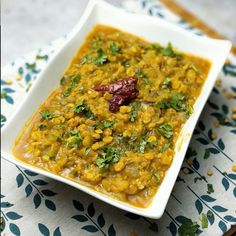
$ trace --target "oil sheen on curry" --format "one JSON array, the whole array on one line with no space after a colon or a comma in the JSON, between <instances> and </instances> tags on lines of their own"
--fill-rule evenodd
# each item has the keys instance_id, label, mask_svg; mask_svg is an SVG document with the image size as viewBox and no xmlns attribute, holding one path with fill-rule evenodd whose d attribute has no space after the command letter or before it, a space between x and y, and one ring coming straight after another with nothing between
<instances>
[{"instance_id":1,"label":"oil sheen on curry","mask_svg":"<svg viewBox=\"0 0 236 236\"><path fill-rule=\"evenodd\" d=\"M155 43L151 43L128 33L103 25L96 25L89 34L60 81L59 85L39 108L23 129L15 143L13 151L16 157L25 162L71 180L90 187L114 198L139 207L146 207L154 196L172 162L174 155L175 144L181 131L182 127L193 111L193 106L200 92L208 73L210 66L210 62L204 59L177 51L171 43L165 46Z\"/></svg>"}]
</instances>

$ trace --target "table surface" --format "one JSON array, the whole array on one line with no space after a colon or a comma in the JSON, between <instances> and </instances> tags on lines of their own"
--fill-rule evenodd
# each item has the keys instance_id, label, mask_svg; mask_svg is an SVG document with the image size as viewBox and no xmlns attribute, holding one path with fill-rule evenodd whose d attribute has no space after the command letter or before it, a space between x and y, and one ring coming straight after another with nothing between
<instances>
[{"instance_id":1,"label":"table surface","mask_svg":"<svg viewBox=\"0 0 236 236\"><path fill-rule=\"evenodd\" d=\"M10 62L16 58L33 50L39 48L65 34L71 30L80 17L87 2L87 0L71 0L69 5L67 0L26 0L22 1L16 0L2 0L2 62L2 66ZM235 43L236 43L236 22L233 18L236 11L236 0L200 0L196 1L186 0L176 0L189 10L204 20L207 19L206 23L210 25ZM116 4L122 1L114 0L109 0L109 2Z\"/></svg>"}]
</instances>

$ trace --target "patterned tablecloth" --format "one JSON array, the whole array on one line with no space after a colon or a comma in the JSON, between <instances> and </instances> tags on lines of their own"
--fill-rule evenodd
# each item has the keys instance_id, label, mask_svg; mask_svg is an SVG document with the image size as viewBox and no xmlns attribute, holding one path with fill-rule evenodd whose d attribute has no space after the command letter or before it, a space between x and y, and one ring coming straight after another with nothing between
<instances>
[{"instance_id":1,"label":"patterned tablecloth","mask_svg":"<svg viewBox=\"0 0 236 236\"><path fill-rule=\"evenodd\" d=\"M224 66L219 79L203 111L191 141L187 154L163 216L160 220L153 220L119 210L67 185L60 183L16 166L2 159L1 227L2 235L22 235L26 236L49 235L57 236L62 235L107 235L111 236L120 235L178 235L178 230L185 230L186 226L191 231L201 235L221 235L229 229L231 225L236 223L236 175L235 170L236 152L236 57L229 54L229 59ZM1 117L1 126L14 114L16 108L27 96L27 92L34 83L40 72L55 52L64 43L65 37L48 45L44 48L20 58L3 68L1 82L2 86L1 93L2 112ZM163 18L178 25L195 34L203 34L198 30L193 28L167 9L159 2L155 0L151 1L125 1L122 6L129 11L137 12Z\"/></svg>"}]
</instances>

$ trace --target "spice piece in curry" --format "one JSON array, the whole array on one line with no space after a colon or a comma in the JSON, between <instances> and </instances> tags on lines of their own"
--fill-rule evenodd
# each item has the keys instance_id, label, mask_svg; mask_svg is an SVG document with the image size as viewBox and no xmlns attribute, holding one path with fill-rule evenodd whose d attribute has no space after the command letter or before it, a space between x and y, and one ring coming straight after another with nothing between
<instances>
[{"instance_id":1,"label":"spice piece in curry","mask_svg":"<svg viewBox=\"0 0 236 236\"><path fill-rule=\"evenodd\" d=\"M170 43L165 47L155 43L151 43L128 33L103 25L97 25L87 37L84 43L76 54L61 80L59 85L39 108L22 131L15 143L13 150L14 155L19 159L25 162L92 188L109 196L139 207L146 207L154 196L173 160L176 141L184 124L193 111L193 106L200 93L210 67L210 62L204 59L177 51ZM135 96L130 100L128 95L125 102L114 108L114 113L109 107L109 102L115 94L107 88L100 93L101 88L117 84L125 78L132 78L135 82Z\"/></svg>"}]
</instances>

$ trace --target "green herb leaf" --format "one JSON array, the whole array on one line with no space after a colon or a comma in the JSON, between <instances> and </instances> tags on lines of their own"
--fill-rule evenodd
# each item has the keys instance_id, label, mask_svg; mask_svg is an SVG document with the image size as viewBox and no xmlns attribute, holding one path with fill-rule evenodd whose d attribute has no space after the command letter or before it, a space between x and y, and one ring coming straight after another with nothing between
<instances>
[{"instance_id":1,"label":"green herb leaf","mask_svg":"<svg viewBox=\"0 0 236 236\"><path fill-rule=\"evenodd\" d=\"M155 44L152 44L152 49L155 50L156 54L160 54L164 56L173 57L175 57L177 61L181 60L182 58L182 56L174 51L172 47L171 43L167 43L169 44L165 47L163 47L159 44L157 43L153 43Z\"/></svg>"},{"instance_id":2,"label":"green herb leaf","mask_svg":"<svg viewBox=\"0 0 236 236\"><path fill-rule=\"evenodd\" d=\"M208 226L208 221L207 217L205 213L202 213L201 216L202 216L201 219L201 225L202 229L209 227Z\"/></svg>"},{"instance_id":3,"label":"green herb leaf","mask_svg":"<svg viewBox=\"0 0 236 236\"><path fill-rule=\"evenodd\" d=\"M110 45L110 49L113 55L114 54L119 53L121 49L115 42L112 42L111 47Z\"/></svg>"},{"instance_id":4,"label":"green herb leaf","mask_svg":"<svg viewBox=\"0 0 236 236\"><path fill-rule=\"evenodd\" d=\"M184 102L185 100L185 95L182 93L177 93L173 95L172 96L170 103L170 107L171 107L177 111L185 111L186 107L186 103Z\"/></svg>"},{"instance_id":5,"label":"green herb leaf","mask_svg":"<svg viewBox=\"0 0 236 236\"><path fill-rule=\"evenodd\" d=\"M169 78L165 78L165 79L162 84L161 88L164 89L165 89L169 88L171 83L171 79Z\"/></svg>"},{"instance_id":6,"label":"green herb leaf","mask_svg":"<svg viewBox=\"0 0 236 236\"><path fill-rule=\"evenodd\" d=\"M189 68L193 70L194 70L197 74L198 70L194 64L190 64L189 67Z\"/></svg>"},{"instance_id":7,"label":"green herb leaf","mask_svg":"<svg viewBox=\"0 0 236 236\"><path fill-rule=\"evenodd\" d=\"M40 114L43 119L47 120L51 120L53 117L53 115L47 110L43 110L45 111L41 111Z\"/></svg>"},{"instance_id":8,"label":"green herb leaf","mask_svg":"<svg viewBox=\"0 0 236 236\"><path fill-rule=\"evenodd\" d=\"M143 71L141 68L137 68L135 71L135 73L138 77L142 78L146 78L147 76Z\"/></svg>"},{"instance_id":9,"label":"green herb leaf","mask_svg":"<svg viewBox=\"0 0 236 236\"><path fill-rule=\"evenodd\" d=\"M179 227L178 232L180 236L198 236L198 233L197 232L199 227L201 227L196 223L198 222L192 222L192 220L190 219L186 219L188 220L183 221L182 225Z\"/></svg>"},{"instance_id":10,"label":"green herb leaf","mask_svg":"<svg viewBox=\"0 0 236 236\"><path fill-rule=\"evenodd\" d=\"M63 92L63 95L66 97L70 94L73 89L77 84L80 79L81 78L79 73L77 73L69 77L70 81L70 82L65 92ZM65 81L62 82L65 83Z\"/></svg>"},{"instance_id":11,"label":"green herb leaf","mask_svg":"<svg viewBox=\"0 0 236 236\"><path fill-rule=\"evenodd\" d=\"M130 120L132 122L134 122L138 114L136 104L134 103L131 104Z\"/></svg>"},{"instance_id":12,"label":"green herb leaf","mask_svg":"<svg viewBox=\"0 0 236 236\"><path fill-rule=\"evenodd\" d=\"M91 42L91 46L93 49L97 49L100 45L101 47L102 42L102 38L98 35L94 37L93 36L92 44Z\"/></svg>"},{"instance_id":13,"label":"green herb leaf","mask_svg":"<svg viewBox=\"0 0 236 236\"><path fill-rule=\"evenodd\" d=\"M106 63L107 61L108 63L108 58L107 56L101 48L100 47L97 51L97 56L95 60L94 59L94 64L97 65L101 65Z\"/></svg>"},{"instance_id":14,"label":"green herb leaf","mask_svg":"<svg viewBox=\"0 0 236 236\"><path fill-rule=\"evenodd\" d=\"M69 141L67 141L67 146L70 148L76 148L81 144L82 140L82 138L79 132L77 131L69 131L68 134L70 138L69 137Z\"/></svg>"},{"instance_id":15,"label":"green herb leaf","mask_svg":"<svg viewBox=\"0 0 236 236\"><path fill-rule=\"evenodd\" d=\"M156 51L156 53L159 53L162 48L160 44L158 43L154 43L151 45L152 49Z\"/></svg>"},{"instance_id":16,"label":"green herb leaf","mask_svg":"<svg viewBox=\"0 0 236 236\"><path fill-rule=\"evenodd\" d=\"M108 168L110 164L112 164L118 162L120 159L120 155L117 150L116 148L112 147L108 147L103 150L103 151L94 161L97 166L101 169L104 170Z\"/></svg>"},{"instance_id":17,"label":"green herb leaf","mask_svg":"<svg viewBox=\"0 0 236 236\"><path fill-rule=\"evenodd\" d=\"M208 188L207 193L210 194L214 192L214 190L213 185L211 184L207 184L207 190Z\"/></svg>"},{"instance_id":18,"label":"green herb leaf","mask_svg":"<svg viewBox=\"0 0 236 236\"><path fill-rule=\"evenodd\" d=\"M85 152L86 157L90 152L91 151L91 147L86 147Z\"/></svg>"},{"instance_id":19,"label":"green herb leaf","mask_svg":"<svg viewBox=\"0 0 236 236\"><path fill-rule=\"evenodd\" d=\"M168 139L170 139L173 135L173 130L172 126L166 123L162 124L158 126L157 127L158 132L164 137Z\"/></svg>"},{"instance_id":20,"label":"green herb leaf","mask_svg":"<svg viewBox=\"0 0 236 236\"><path fill-rule=\"evenodd\" d=\"M119 134L115 136L114 139L117 144L121 144L122 140L123 142L124 136L121 134Z\"/></svg>"},{"instance_id":21,"label":"green herb leaf","mask_svg":"<svg viewBox=\"0 0 236 236\"><path fill-rule=\"evenodd\" d=\"M99 129L103 129L110 128L114 125L116 121L114 120L105 120L101 122L98 126Z\"/></svg>"},{"instance_id":22,"label":"green herb leaf","mask_svg":"<svg viewBox=\"0 0 236 236\"><path fill-rule=\"evenodd\" d=\"M144 153L146 148L154 148L156 146L157 142L155 141L149 142L147 136L143 136L141 139L139 146L139 151L142 153ZM135 138L134 140L130 140L130 141L134 141L136 140L136 137L133 137ZM129 139L134 138L132 137Z\"/></svg>"},{"instance_id":23,"label":"green herb leaf","mask_svg":"<svg viewBox=\"0 0 236 236\"><path fill-rule=\"evenodd\" d=\"M66 81L66 78L63 76L60 80L60 85L64 85Z\"/></svg>"},{"instance_id":24,"label":"green herb leaf","mask_svg":"<svg viewBox=\"0 0 236 236\"><path fill-rule=\"evenodd\" d=\"M177 111L178 112L184 112L188 115L190 115L192 113L193 109L190 105L186 103L186 98L184 94L182 93L175 93L177 94L173 94L169 100L165 100L165 99L160 101L160 102L156 104L156 108L164 109L165 108L171 108Z\"/></svg>"},{"instance_id":25,"label":"green herb leaf","mask_svg":"<svg viewBox=\"0 0 236 236\"><path fill-rule=\"evenodd\" d=\"M143 80L145 84L150 84L150 82L147 78L147 76L145 72L140 68L137 68L135 71L135 75L142 79Z\"/></svg>"},{"instance_id":26,"label":"green herb leaf","mask_svg":"<svg viewBox=\"0 0 236 236\"><path fill-rule=\"evenodd\" d=\"M161 182L161 178L158 172L157 171L153 171L152 173L155 178L157 182L157 184L160 184Z\"/></svg>"},{"instance_id":27,"label":"green herb leaf","mask_svg":"<svg viewBox=\"0 0 236 236\"><path fill-rule=\"evenodd\" d=\"M157 145L157 141L151 141L153 142L149 142L147 143L148 147L153 148Z\"/></svg>"},{"instance_id":28,"label":"green herb leaf","mask_svg":"<svg viewBox=\"0 0 236 236\"><path fill-rule=\"evenodd\" d=\"M139 149L141 153L144 153L145 152L145 148L148 142L147 141L147 137L145 136L141 138Z\"/></svg>"},{"instance_id":29,"label":"green herb leaf","mask_svg":"<svg viewBox=\"0 0 236 236\"><path fill-rule=\"evenodd\" d=\"M155 107L159 109L163 109L168 108L170 107L169 102L166 100L162 100L156 104Z\"/></svg>"},{"instance_id":30,"label":"green herb leaf","mask_svg":"<svg viewBox=\"0 0 236 236\"><path fill-rule=\"evenodd\" d=\"M174 56L176 55L172 47L171 43L168 43L167 47L161 49L161 51L160 51L163 56L175 57Z\"/></svg>"},{"instance_id":31,"label":"green herb leaf","mask_svg":"<svg viewBox=\"0 0 236 236\"><path fill-rule=\"evenodd\" d=\"M170 143L166 143L161 147L160 152L162 153L166 151L171 145Z\"/></svg>"},{"instance_id":32,"label":"green herb leaf","mask_svg":"<svg viewBox=\"0 0 236 236\"><path fill-rule=\"evenodd\" d=\"M125 68L129 68L131 65L130 66L130 61L127 61L123 63L123 64Z\"/></svg>"},{"instance_id":33,"label":"green herb leaf","mask_svg":"<svg viewBox=\"0 0 236 236\"><path fill-rule=\"evenodd\" d=\"M72 110L74 113L81 114L81 113L85 115L88 119L93 119L94 115L90 109L84 102L79 102L81 103L76 104Z\"/></svg>"},{"instance_id":34,"label":"green herb leaf","mask_svg":"<svg viewBox=\"0 0 236 236\"><path fill-rule=\"evenodd\" d=\"M86 63L91 61L92 57L89 55L85 55L82 59L80 63L82 65Z\"/></svg>"},{"instance_id":35,"label":"green herb leaf","mask_svg":"<svg viewBox=\"0 0 236 236\"><path fill-rule=\"evenodd\" d=\"M175 57L177 61L178 61L182 60L183 56L179 54L176 54Z\"/></svg>"}]
</instances>

